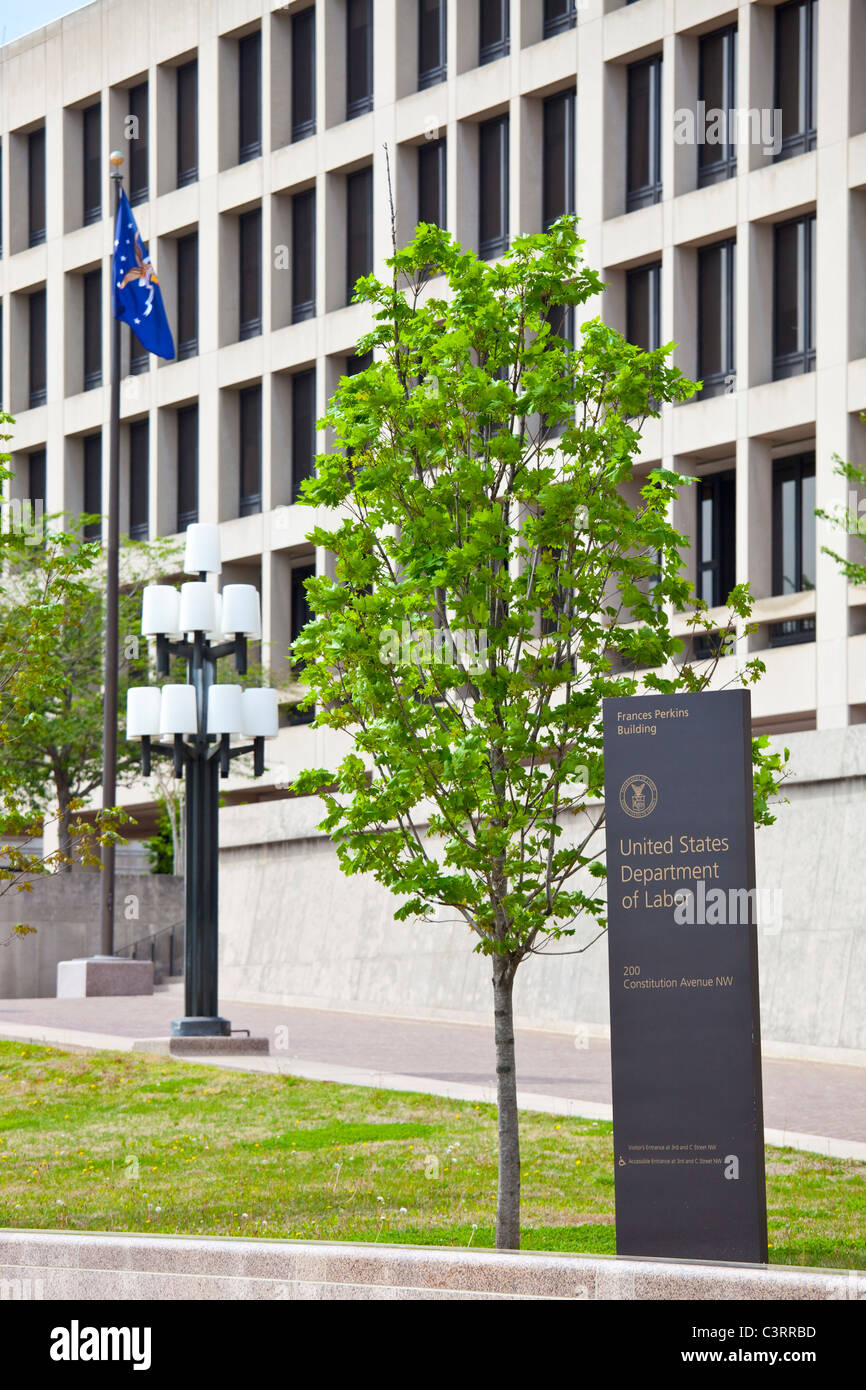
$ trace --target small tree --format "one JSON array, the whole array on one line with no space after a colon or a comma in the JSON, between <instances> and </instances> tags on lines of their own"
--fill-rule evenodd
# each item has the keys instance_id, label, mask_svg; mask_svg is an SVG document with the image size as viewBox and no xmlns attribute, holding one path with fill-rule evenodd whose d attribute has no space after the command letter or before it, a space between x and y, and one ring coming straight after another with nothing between
<instances>
[{"instance_id":1,"label":"small tree","mask_svg":"<svg viewBox=\"0 0 866 1390\"><path fill-rule=\"evenodd\" d=\"M666 518L684 478L657 468L640 478L633 472L643 421L665 402L686 400L696 388L668 363L669 347L644 353L596 318L585 323L574 347L554 329L602 288L597 274L583 266L573 218L544 234L518 238L503 262L486 266L437 228L421 225L411 246L393 255L391 285L368 276L355 297L371 304L376 326L357 346L377 354L368 370L341 381L324 421L338 448L318 459L318 476L303 488L309 504L339 511L332 528L317 527L310 538L336 556L336 577L307 581L314 617L295 643L318 723L348 732L355 746L336 768L309 769L294 783L297 791L321 796L343 871L369 872L403 900L394 917L428 919L440 907L459 915L476 950L491 958L495 1035L499 1148L496 1246L518 1248L520 1168L512 988L519 964L554 940L573 935L580 918L605 929L601 708L603 697L703 689L715 665L676 667L669 613L695 607L694 595L681 573L684 539ZM763 751L755 748L762 777L757 816L767 819L766 794L773 782ZM732 624L748 614L748 594L741 588L732 593ZM444 276L448 295L431 293L430 269ZM753 681L764 668L754 660L742 674ZM712 629L700 604L693 624Z\"/></svg>"},{"instance_id":2,"label":"small tree","mask_svg":"<svg viewBox=\"0 0 866 1390\"><path fill-rule=\"evenodd\" d=\"M83 544L74 536L59 529L47 530L42 515L34 515L28 502L23 508L4 502L0 511L0 896L10 891L28 892L35 877L75 863L97 864L99 845L109 838L119 839L118 827L127 819L123 814L99 814L89 825L75 815L83 803L70 795L65 808L65 839L58 850L46 855L40 846L45 817L30 795L33 749L32 737L35 712L50 708L63 677L62 651L71 615L92 590L92 574L99 557L99 546ZM0 483L12 478L9 453L0 450ZM12 417L0 411L0 443L9 442ZM13 933L21 934L31 929L20 923Z\"/></svg>"},{"instance_id":3,"label":"small tree","mask_svg":"<svg viewBox=\"0 0 866 1390\"><path fill-rule=\"evenodd\" d=\"M27 615L39 608L61 553L68 565L80 560L76 584L67 586L52 631L52 646L43 681L20 694L18 728L5 749L4 770L8 783L15 787L19 810L34 821L56 806L61 870L71 867L71 829L75 811L102 785L102 747L104 651L104 563L99 544L80 541L80 524L65 532L52 530L54 518L45 520L44 543L32 549L0 596L0 625L12 631L28 620ZM121 588L119 602L119 708L123 710L127 685L148 681L146 639L140 637L141 591L145 584L177 566L176 548L168 541L138 542L124 540L121 551ZM119 725L117 772L120 781L136 777L141 750L126 740Z\"/></svg>"}]
</instances>

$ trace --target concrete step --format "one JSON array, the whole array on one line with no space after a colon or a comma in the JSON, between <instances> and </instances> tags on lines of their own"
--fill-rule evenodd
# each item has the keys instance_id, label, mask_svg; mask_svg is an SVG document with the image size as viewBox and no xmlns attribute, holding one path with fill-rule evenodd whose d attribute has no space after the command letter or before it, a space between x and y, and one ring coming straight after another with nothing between
<instances>
[{"instance_id":1,"label":"concrete step","mask_svg":"<svg viewBox=\"0 0 866 1390\"><path fill-rule=\"evenodd\" d=\"M159 993L182 996L184 976L165 976L154 984L154 993Z\"/></svg>"}]
</instances>

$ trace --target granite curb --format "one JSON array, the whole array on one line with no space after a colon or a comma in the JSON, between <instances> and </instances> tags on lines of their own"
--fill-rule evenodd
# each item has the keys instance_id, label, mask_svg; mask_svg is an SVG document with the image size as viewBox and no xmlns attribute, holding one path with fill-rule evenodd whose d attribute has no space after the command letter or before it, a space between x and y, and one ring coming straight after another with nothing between
<instances>
[{"instance_id":1,"label":"granite curb","mask_svg":"<svg viewBox=\"0 0 866 1390\"><path fill-rule=\"evenodd\" d=\"M810 1301L866 1299L866 1273L768 1265L746 1265L652 1259L347 1243L8 1230L0 1233L0 1278L5 1290L28 1290L18 1296L49 1300L220 1299L268 1300L471 1299L619 1300L628 1301L735 1300Z\"/></svg>"}]
</instances>

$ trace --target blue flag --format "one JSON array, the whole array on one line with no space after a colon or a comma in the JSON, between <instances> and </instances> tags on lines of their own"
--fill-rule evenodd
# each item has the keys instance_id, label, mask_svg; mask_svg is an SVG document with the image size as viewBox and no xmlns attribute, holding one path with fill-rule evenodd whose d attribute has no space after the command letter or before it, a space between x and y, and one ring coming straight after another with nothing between
<instances>
[{"instance_id":1,"label":"blue flag","mask_svg":"<svg viewBox=\"0 0 866 1390\"><path fill-rule=\"evenodd\" d=\"M146 351L168 359L175 358L174 345L154 267L141 237L125 192L121 191L116 221L112 273L113 313L115 318L127 322Z\"/></svg>"}]
</instances>

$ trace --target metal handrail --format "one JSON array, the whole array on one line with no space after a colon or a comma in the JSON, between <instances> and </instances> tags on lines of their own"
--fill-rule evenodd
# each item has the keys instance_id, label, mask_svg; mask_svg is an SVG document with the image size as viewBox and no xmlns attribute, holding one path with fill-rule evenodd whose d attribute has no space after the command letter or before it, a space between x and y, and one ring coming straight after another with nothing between
<instances>
[{"instance_id":1,"label":"metal handrail","mask_svg":"<svg viewBox=\"0 0 866 1390\"><path fill-rule=\"evenodd\" d=\"M184 927L184 921L180 920L155 931L150 934L115 950L116 956L122 956L126 953L130 953L130 958L134 960L140 959L138 952L139 947L148 946L151 961L156 963L156 941L169 933L169 975L175 975L175 936L177 929ZM182 968L182 954L180 963Z\"/></svg>"}]
</instances>

